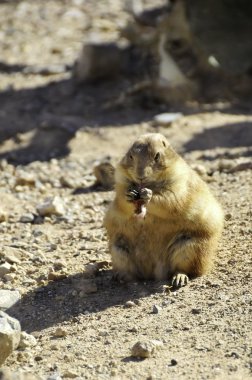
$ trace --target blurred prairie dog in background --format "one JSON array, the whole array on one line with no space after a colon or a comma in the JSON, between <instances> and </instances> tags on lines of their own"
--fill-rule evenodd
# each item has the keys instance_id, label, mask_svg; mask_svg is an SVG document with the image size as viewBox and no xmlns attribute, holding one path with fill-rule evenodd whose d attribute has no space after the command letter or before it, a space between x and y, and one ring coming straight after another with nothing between
<instances>
[{"instance_id":1,"label":"blurred prairie dog in background","mask_svg":"<svg viewBox=\"0 0 252 380\"><path fill-rule=\"evenodd\" d=\"M172 148L167 140L163 135L156 133L141 135L133 144L117 166L115 176L115 198L105 215L104 224L108 235L110 252L112 257L113 269L120 280L129 281L135 279L148 279L163 280L171 278L173 285L182 286L187 283L189 277L201 276L207 272L212 265L223 226L223 213L219 204L210 191L207 185Z\"/></svg>"}]
</instances>

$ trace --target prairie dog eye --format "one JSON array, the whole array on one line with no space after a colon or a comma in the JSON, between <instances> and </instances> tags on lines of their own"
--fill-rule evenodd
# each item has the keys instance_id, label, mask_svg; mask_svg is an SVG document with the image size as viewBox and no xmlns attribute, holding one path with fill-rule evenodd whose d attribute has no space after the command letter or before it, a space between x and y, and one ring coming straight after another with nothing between
<instances>
[{"instance_id":1,"label":"prairie dog eye","mask_svg":"<svg viewBox=\"0 0 252 380\"><path fill-rule=\"evenodd\" d=\"M158 162L160 158L160 154L161 153L157 152L154 158L155 162Z\"/></svg>"},{"instance_id":2,"label":"prairie dog eye","mask_svg":"<svg viewBox=\"0 0 252 380\"><path fill-rule=\"evenodd\" d=\"M133 158L133 155L131 154L129 154L129 158L132 162Z\"/></svg>"}]
</instances>

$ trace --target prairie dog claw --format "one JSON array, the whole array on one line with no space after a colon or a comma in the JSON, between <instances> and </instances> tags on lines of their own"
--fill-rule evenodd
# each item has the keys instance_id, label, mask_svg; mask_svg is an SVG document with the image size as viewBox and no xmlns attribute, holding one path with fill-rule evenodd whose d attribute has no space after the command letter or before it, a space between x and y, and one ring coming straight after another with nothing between
<instances>
[{"instance_id":1,"label":"prairie dog claw","mask_svg":"<svg viewBox=\"0 0 252 380\"><path fill-rule=\"evenodd\" d=\"M181 287L186 285L187 283L188 285L189 280L188 276L184 274L180 273L178 273L172 277L172 281L171 282L172 286L177 287Z\"/></svg>"},{"instance_id":2,"label":"prairie dog claw","mask_svg":"<svg viewBox=\"0 0 252 380\"><path fill-rule=\"evenodd\" d=\"M134 201L138 199L139 199L139 192L136 190L131 190L133 189L129 190L126 194L126 197L128 201Z\"/></svg>"}]
</instances>

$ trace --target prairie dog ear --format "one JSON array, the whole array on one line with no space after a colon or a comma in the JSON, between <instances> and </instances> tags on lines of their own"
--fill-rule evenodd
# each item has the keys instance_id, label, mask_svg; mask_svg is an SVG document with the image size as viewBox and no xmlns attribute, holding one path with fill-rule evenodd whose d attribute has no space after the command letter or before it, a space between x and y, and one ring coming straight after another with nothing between
<instances>
[{"instance_id":1,"label":"prairie dog ear","mask_svg":"<svg viewBox=\"0 0 252 380\"><path fill-rule=\"evenodd\" d=\"M162 137L161 141L163 148L164 146L165 154L168 156L166 157L173 158L178 156L178 155L168 140L164 137Z\"/></svg>"},{"instance_id":2,"label":"prairie dog ear","mask_svg":"<svg viewBox=\"0 0 252 380\"><path fill-rule=\"evenodd\" d=\"M172 147L168 140L162 135L161 136L161 143L163 147L169 150L172 150Z\"/></svg>"},{"instance_id":3,"label":"prairie dog ear","mask_svg":"<svg viewBox=\"0 0 252 380\"><path fill-rule=\"evenodd\" d=\"M127 164L127 152L120 161L120 163L123 167L124 166Z\"/></svg>"},{"instance_id":4,"label":"prairie dog ear","mask_svg":"<svg viewBox=\"0 0 252 380\"><path fill-rule=\"evenodd\" d=\"M131 160L130 159L131 155L130 150L130 148L125 154L121 160L120 163L122 166L128 166Z\"/></svg>"}]
</instances>

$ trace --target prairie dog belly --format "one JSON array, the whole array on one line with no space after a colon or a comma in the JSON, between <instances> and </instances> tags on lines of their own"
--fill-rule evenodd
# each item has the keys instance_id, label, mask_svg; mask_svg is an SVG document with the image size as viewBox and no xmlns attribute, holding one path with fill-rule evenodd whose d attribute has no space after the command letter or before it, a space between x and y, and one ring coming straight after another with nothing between
<instances>
[{"instance_id":1,"label":"prairie dog belly","mask_svg":"<svg viewBox=\"0 0 252 380\"><path fill-rule=\"evenodd\" d=\"M129 227L129 231L125 230L125 241L129 248L128 251L129 258L133 261L139 278L148 279L155 279L159 280L167 278L169 267L169 248L176 237L177 233L168 222L152 216L147 214L144 220L139 220L136 216L128 223ZM158 222L158 230L156 227Z\"/></svg>"}]
</instances>

